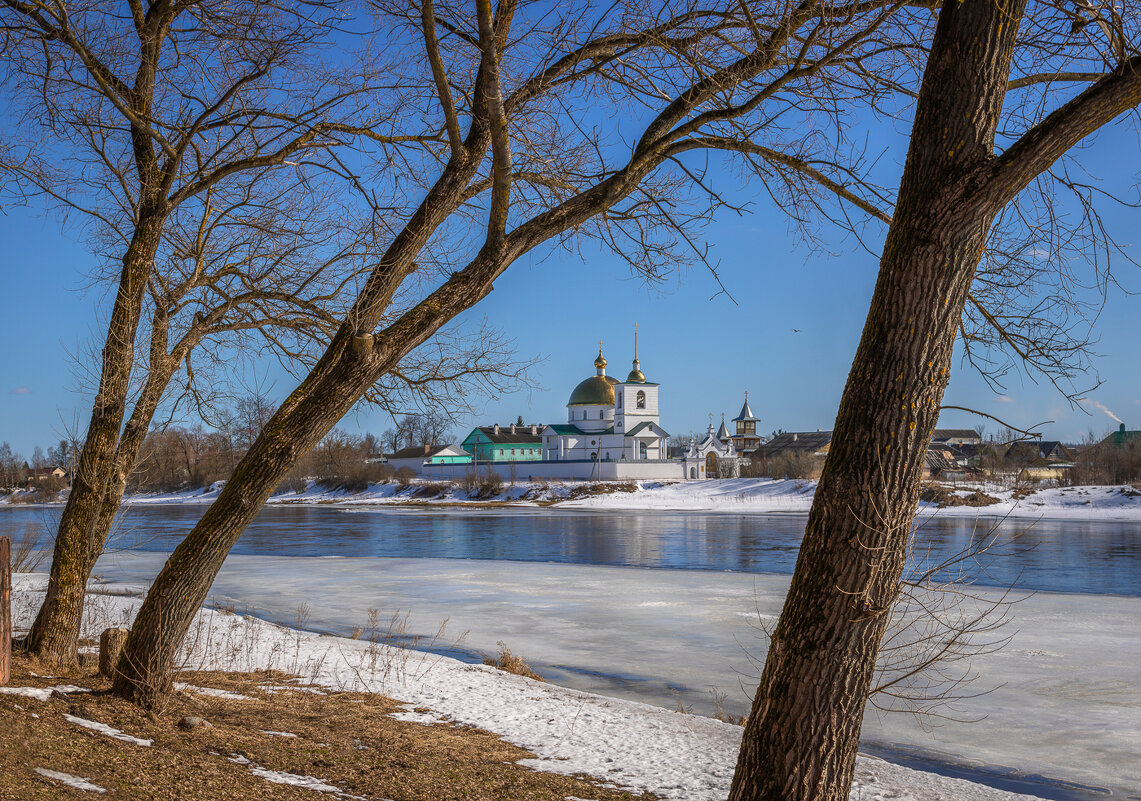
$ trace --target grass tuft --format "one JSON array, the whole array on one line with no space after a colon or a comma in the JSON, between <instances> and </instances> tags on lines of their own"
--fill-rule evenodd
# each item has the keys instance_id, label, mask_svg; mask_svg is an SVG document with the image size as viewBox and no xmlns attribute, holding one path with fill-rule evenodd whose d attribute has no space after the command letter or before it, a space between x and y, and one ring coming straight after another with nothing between
<instances>
[{"instance_id":1,"label":"grass tuft","mask_svg":"<svg viewBox=\"0 0 1141 801\"><path fill-rule=\"evenodd\" d=\"M521 657L512 653L511 649L502 641L498 641L499 650L497 656L484 658L484 664L494 667L505 672L511 673L542 682L542 676L535 672L527 662Z\"/></svg>"}]
</instances>

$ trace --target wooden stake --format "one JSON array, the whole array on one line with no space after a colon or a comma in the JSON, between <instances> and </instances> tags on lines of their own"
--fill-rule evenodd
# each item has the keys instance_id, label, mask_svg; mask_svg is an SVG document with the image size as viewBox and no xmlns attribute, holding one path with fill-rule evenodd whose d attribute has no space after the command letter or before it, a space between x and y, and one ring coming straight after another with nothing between
<instances>
[{"instance_id":1,"label":"wooden stake","mask_svg":"<svg viewBox=\"0 0 1141 801\"><path fill-rule=\"evenodd\" d=\"M10 539L6 537L0 537L0 685L7 685L10 679L12 634L11 619L11 578Z\"/></svg>"},{"instance_id":2,"label":"wooden stake","mask_svg":"<svg viewBox=\"0 0 1141 801\"><path fill-rule=\"evenodd\" d=\"M100 636L99 670L102 675L113 679L115 675L115 670L117 666L129 633L128 629L115 627L104 630Z\"/></svg>"}]
</instances>

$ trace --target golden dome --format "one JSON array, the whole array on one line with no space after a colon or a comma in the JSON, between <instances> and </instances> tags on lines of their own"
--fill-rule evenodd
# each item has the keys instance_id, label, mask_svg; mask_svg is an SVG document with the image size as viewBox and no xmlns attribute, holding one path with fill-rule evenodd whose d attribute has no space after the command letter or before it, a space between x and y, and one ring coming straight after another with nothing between
<instances>
[{"instance_id":1,"label":"golden dome","mask_svg":"<svg viewBox=\"0 0 1141 801\"><path fill-rule=\"evenodd\" d=\"M639 369L636 368L631 370L626 379L626 383L645 383L646 379L643 372Z\"/></svg>"},{"instance_id":2,"label":"golden dome","mask_svg":"<svg viewBox=\"0 0 1141 801\"><path fill-rule=\"evenodd\" d=\"M599 369L604 369L607 365L607 361L603 356L601 350L594 362L594 366Z\"/></svg>"},{"instance_id":3,"label":"golden dome","mask_svg":"<svg viewBox=\"0 0 1141 801\"><path fill-rule=\"evenodd\" d=\"M613 406L615 402L614 385L619 383L615 378L602 375L596 375L588 378L579 383L574 389L567 404L568 406L587 405L608 405Z\"/></svg>"}]
</instances>

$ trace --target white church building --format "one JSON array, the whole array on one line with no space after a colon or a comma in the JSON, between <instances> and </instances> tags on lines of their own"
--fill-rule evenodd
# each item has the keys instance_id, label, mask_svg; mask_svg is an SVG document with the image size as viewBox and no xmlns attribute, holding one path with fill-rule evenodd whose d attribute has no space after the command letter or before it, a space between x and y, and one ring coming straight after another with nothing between
<instances>
[{"instance_id":1,"label":"white church building","mask_svg":"<svg viewBox=\"0 0 1141 801\"><path fill-rule=\"evenodd\" d=\"M547 425L542 431L543 457L554 477L613 479L681 479L685 475L681 461L668 459L668 433L659 423L659 384L647 380L640 368L636 341L632 368L624 382L606 374L607 361L600 350L594 362L595 374L578 383L567 401L567 423Z\"/></svg>"},{"instance_id":2,"label":"white church building","mask_svg":"<svg viewBox=\"0 0 1141 801\"><path fill-rule=\"evenodd\" d=\"M594 363L595 373L575 385L566 404L568 422L538 427L542 459L516 462L516 475L535 479L626 480L675 480L723 477L735 474L738 455L723 422L721 432L715 433L711 424L705 438L691 443L683 457L669 459L669 433L660 425L659 384L648 380L642 371L637 354L637 336L635 332L633 367L623 382L606 374L607 362L600 349ZM421 475L454 477L473 465L439 465L424 463ZM502 457L484 462L477 459L476 468L502 470L508 465Z\"/></svg>"}]
</instances>

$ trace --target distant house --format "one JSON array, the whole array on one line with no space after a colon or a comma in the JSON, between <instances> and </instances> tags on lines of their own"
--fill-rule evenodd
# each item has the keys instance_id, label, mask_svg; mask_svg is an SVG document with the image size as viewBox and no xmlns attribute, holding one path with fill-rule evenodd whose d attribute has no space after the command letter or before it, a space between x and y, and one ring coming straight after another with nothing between
<instances>
[{"instance_id":1,"label":"distant house","mask_svg":"<svg viewBox=\"0 0 1141 801\"><path fill-rule=\"evenodd\" d=\"M420 472L422 467L431 464L470 464L472 460L472 455L456 445L437 445L416 446L400 449L388 457L388 464L397 469L408 467Z\"/></svg>"},{"instance_id":2,"label":"distant house","mask_svg":"<svg viewBox=\"0 0 1141 801\"><path fill-rule=\"evenodd\" d=\"M930 480L943 478L949 480L962 474L963 468L947 455L946 451L937 447L931 447L925 452L923 463L923 479Z\"/></svg>"},{"instance_id":3,"label":"distant house","mask_svg":"<svg viewBox=\"0 0 1141 801\"><path fill-rule=\"evenodd\" d=\"M45 480L54 478L67 480L69 476L67 472L58 466L35 468L30 467L25 464L25 479L26 483L40 482Z\"/></svg>"},{"instance_id":4,"label":"distant house","mask_svg":"<svg viewBox=\"0 0 1141 801\"><path fill-rule=\"evenodd\" d=\"M1005 459L1009 464L1019 466L1037 466L1071 464L1075 461L1075 456L1070 449L1059 441L1023 441L1012 443L1007 450Z\"/></svg>"},{"instance_id":5,"label":"distant house","mask_svg":"<svg viewBox=\"0 0 1141 801\"><path fill-rule=\"evenodd\" d=\"M965 445L977 445L981 444L982 440L978 432L971 429L937 429L933 432L931 442L934 444L943 444L958 447Z\"/></svg>"},{"instance_id":6,"label":"distant house","mask_svg":"<svg viewBox=\"0 0 1141 801\"><path fill-rule=\"evenodd\" d=\"M463 440L463 448L480 464L498 462L541 461L543 457L543 444L541 432L546 426L513 424L509 426L496 425L477 427Z\"/></svg>"},{"instance_id":7,"label":"distant house","mask_svg":"<svg viewBox=\"0 0 1141 801\"><path fill-rule=\"evenodd\" d=\"M1118 430L1113 432L1099 443L1097 447L1111 446L1115 448L1134 448L1141 447L1141 430L1127 430L1125 424L1121 423Z\"/></svg>"},{"instance_id":8,"label":"distant house","mask_svg":"<svg viewBox=\"0 0 1141 801\"><path fill-rule=\"evenodd\" d=\"M764 458L792 455L819 456L826 456L829 450L833 432L818 430L814 432L787 432L778 434L756 450L756 456Z\"/></svg>"}]
</instances>

